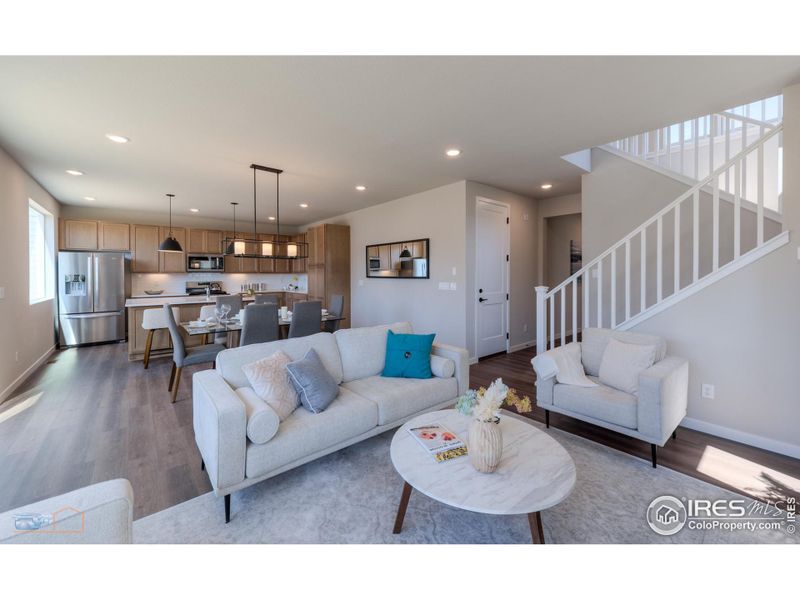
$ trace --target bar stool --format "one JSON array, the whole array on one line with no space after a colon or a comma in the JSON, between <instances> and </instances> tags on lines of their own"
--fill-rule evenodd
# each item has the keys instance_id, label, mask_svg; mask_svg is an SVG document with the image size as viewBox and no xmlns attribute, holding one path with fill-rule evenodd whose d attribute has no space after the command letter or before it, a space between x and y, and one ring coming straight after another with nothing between
<instances>
[{"instance_id":1,"label":"bar stool","mask_svg":"<svg viewBox=\"0 0 800 600\"><path fill-rule=\"evenodd\" d=\"M153 339L155 331L163 329L168 329L168 325L166 316L162 308L146 309L143 313L142 328L148 331L145 345L144 360L144 369L148 369ZM176 321L179 320L178 307L171 307Z\"/></svg>"}]
</instances>

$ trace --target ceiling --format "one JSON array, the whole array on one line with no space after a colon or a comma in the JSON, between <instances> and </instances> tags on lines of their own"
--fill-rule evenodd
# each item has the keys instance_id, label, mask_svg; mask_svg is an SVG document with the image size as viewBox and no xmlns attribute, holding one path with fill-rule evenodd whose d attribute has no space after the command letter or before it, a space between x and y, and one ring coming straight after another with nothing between
<instances>
[{"instance_id":1,"label":"ceiling","mask_svg":"<svg viewBox=\"0 0 800 600\"><path fill-rule=\"evenodd\" d=\"M167 212L166 193L175 193L174 211L181 214L198 207L200 217L231 218L230 201L239 201L247 219L251 216L253 162L285 169L281 179L281 222L298 226L463 179L474 180L535 197L554 196L580 191L580 172L559 156L652 128L779 93L787 85L800 81L800 57L0 57L0 144L57 199L67 204ZM274 213L275 187L271 174L259 174L259 217ZM104 137L108 132L130 137L129 144L114 144ZM452 160L443 154L450 146L464 150L461 156ZM80 169L86 175L73 177L65 169ZM554 185L546 194L539 186L546 181ZM357 183L368 186L364 193L354 190ZM83 197L96 197L90 205Z\"/></svg>"}]
</instances>

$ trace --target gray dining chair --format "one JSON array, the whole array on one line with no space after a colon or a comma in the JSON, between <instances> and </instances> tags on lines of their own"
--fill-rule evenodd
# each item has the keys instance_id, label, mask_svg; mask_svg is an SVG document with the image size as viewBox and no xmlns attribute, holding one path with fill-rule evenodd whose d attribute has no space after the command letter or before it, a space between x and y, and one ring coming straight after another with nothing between
<instances>
[{"instance_id":1,"label":"gray dining chair","mask_svg":"<svg viewBox=\"0 0 800 600\"><path fill-rule=\"evenodd\" d=\"M219 295L215 297L216 307L226 304L231 308L227 318L230 318L241 312L243 305L242 296L239 294L232 294L228 295ZM216 333L214 337L214 343L221 344L227 344L228 338L228 333Z\"/></svg>"},{"instance_id":2,"label":"gray dining chair","mask_svg":"<svg viewBox=\"0 0 800 600\"><path fill-rule=\"evenodd\" d=\"M263 293L256 293L254 303L257 304L264 304L269 303L279 305L280 301L279 296L273 294Z\"/></svg>"},{"instance_id":3,"label":"gray dining chair","mask_svg":"<svg viewBox=\"0 0 800 600\"><path fill-rule=\"evenodd\" d=\"M301 337L315 334L321 332L321 302L317 301L295 302L288 334L289 338Z\"/></svg>"},{"instance_id":4,"label":"gray dining chair","mask_svg":"<svg viewBox=\"0 0 800 600\"><path fill-rule=\"evenodd\" d=\"M344 296L339 294L332 294L328 308L328 313L335 316L340 317L344 314ZM338 321L326 321L324 324L324 330L333 333L338 330L341 322L337 320Z\"/></svg>"},{"instance_id":5,"label":"gray dining chair","mask_svg":"<svg viewBox=\"0 0 800 600\"><path fill-rule=\"evenodd\" d=\"M173 347L173 363L168 390L172 392L172 404L176 401L182 369L186 366L211 362L215 368L217 353L225 349L224 345L215 343L186 348L177 323L174 316L171 305L165 304L164 309Z\"/></svg>"},{"instance_id":6,"label":"gray dining chair","mask_svg":"<svg viewBox=\"0 0 800 600\"><path fill-rule=\"evenodd\" d=\"M279 339L279 333L278 310L276 304L269 303L255 304L255 303L248 306L244 309L240 342L240 346L275 341Z\"/></svg>"}]
</instances>

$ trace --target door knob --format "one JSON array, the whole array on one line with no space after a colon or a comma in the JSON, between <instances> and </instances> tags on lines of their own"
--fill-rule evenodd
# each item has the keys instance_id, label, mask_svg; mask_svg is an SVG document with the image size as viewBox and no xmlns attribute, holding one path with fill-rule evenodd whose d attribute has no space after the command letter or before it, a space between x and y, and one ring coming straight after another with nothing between
<instances>
[{"instance_id":1,"label":"door knob","mask_svg":"<svg viewBox=\"0 0 800 600\"><path fill-rule=\"evenodd\" d=\"M486 301L488 299L480 297L478 299L479 303L480 301L481 303Z\"/></svg>"}]
</instances>

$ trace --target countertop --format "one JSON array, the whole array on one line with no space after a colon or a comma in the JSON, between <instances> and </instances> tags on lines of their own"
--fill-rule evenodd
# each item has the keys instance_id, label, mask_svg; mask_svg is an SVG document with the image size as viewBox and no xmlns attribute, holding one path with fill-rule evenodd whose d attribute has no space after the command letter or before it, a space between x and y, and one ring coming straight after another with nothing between
<instances>
[{"instance_id":1,"label":"countertop","mask_svg":"<svg viewBox=\"0 0 800 600\"><path fill-rule=\"evenodd\" d=\"M206 295L165 295L155 296L139 296L128 298L125 304L125 308L138 307L155 307L162 306L166 304L181 305L199 305L212 304L216 303L215 296L211 296L211 300L206 300ZM307 295L307 291L291 290L293 291L273 290L264 293L287 293ZM248 302L252 301L254 297L243 296L243 301Z\"/></svg>"}]
</instances>

